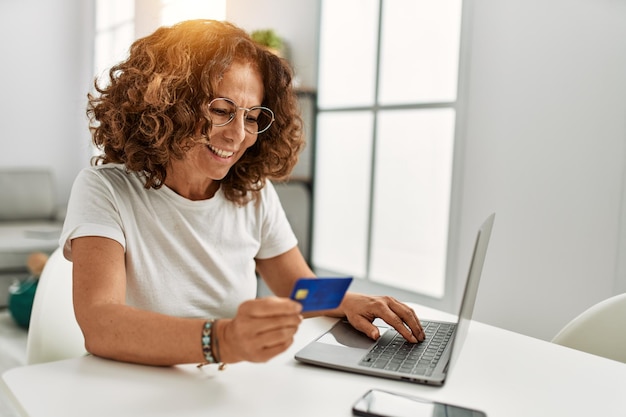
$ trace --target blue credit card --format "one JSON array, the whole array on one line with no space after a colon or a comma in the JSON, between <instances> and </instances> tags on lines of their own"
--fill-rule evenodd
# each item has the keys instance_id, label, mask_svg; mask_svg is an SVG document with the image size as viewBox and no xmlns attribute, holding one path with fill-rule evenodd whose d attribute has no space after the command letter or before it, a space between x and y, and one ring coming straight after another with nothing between
<instances>
[{"instance_id":1,"label":"blue credit card","mask_svg":"<svg viewBox=\"0 0 626 417\"><path fill-rule=\"evenodd\" d=\"M333 309L339 306L348 288L352 281L353 277L341 277L339 278L300 278L295 284L290 297L293 300L300 302L303 306L302 312Z\"/></svg>"}]
</instances>

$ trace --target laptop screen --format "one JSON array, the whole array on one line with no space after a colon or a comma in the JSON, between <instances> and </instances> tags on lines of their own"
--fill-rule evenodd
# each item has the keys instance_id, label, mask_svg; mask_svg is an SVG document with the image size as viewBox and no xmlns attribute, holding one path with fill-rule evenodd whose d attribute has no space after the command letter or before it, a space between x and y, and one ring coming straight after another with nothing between
<instances>
[{"instance_id":1,"label":"laptop screen","mask_svg":"<svg viewBox=\"0 0 626 417\"><path fill-rule=\"evenodd\" d=\"M461 351L458 347L463 346L469 328L472 317L476 299L481 275L495 217L495 213L489 216L484 222L477 235L463 296L460 308L458 324L457 323L456 335L452 343L451 350L451 356L448 369L453 367Z\"/></svg>"}]
</instances>

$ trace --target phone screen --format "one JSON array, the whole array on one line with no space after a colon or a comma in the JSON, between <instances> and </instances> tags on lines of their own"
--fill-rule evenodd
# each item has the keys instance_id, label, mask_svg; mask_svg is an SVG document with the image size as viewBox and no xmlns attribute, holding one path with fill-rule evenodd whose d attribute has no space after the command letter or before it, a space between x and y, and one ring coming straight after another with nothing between
<instances>
[{"instance_id":1,"label":"phone screen","mask_svg":"<svg viewBox=\"0 0 626 417\"><path fill-rule=\"evenodd\" d=\"M431 401L390 392L378 390L369 390L353 407L353 414L358 416L375 417L486 417L486 414L480 411Z\"/></svg>"}]
</instances>

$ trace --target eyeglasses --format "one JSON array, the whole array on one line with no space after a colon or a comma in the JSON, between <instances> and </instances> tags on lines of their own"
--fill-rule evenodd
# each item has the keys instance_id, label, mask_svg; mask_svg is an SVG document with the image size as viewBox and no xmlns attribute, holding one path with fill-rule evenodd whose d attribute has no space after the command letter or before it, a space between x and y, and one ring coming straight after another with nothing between
<instances>
[{"instance_id":1,"label":"eyeglasses","mask_svg":"<svg viewBox=\"0 0 626 417\"><path fill-rule=\"evenodd\" d=\"M208 111L212 126L217 127L225 126L234 120L238 110L243 110L244 129L249 133L254 134L259 134L267 131L275 119L273 111L266 107L257 106L249 108L240 107L231 100L227 98L215 98L208 104Z\"/></svg>"}]
</instances>

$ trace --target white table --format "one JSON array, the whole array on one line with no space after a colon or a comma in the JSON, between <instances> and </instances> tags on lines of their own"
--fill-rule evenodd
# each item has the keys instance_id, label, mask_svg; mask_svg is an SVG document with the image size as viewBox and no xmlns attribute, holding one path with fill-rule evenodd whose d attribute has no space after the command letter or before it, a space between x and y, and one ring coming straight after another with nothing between
<instances>
[{"instance_id":1,"label":"white table","mask_svg":"<svg viewBox=\"0 0 626 417\"><path fill-rule=\"evenodd\" d=\"M331 326L335 320L327 318L306 319L297 334L294 344L288 351L264 364L243 363L232 365L222 372L213 369L198 369L193 365L162 368L119 363L94 357L86 357L12 369L2 376L4 387L26 417L62 416L66 417L129 416L136 417L177 416L299 416L351 416L351 405L369 388L380 388L483 410L491 417L586 416L626 416L626 365L476 322L472 323L465 345L457 363L443 387L432 387L353 374L298 363L292 358L295 352ZM446 314L417 306L418 314L424 318L448 318Z\"/></svg>"}]
</instances>

